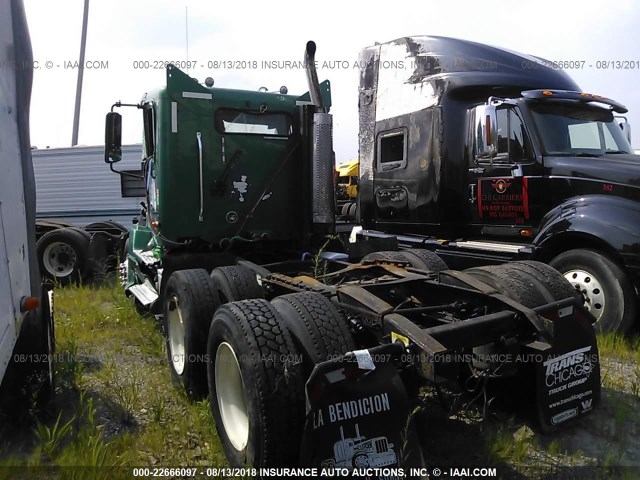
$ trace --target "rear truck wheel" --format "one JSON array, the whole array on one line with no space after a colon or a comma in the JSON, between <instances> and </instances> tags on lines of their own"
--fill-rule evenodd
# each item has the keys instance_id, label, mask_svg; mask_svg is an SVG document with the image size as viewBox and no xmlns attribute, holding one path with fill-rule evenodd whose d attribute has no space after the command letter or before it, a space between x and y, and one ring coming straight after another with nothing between
<instances>
[{"instance_id":1,"label":"rear truck wheel","mask_svg":"<svg viewBox=\"0 0 640 480\"><path fill-rule=\"evenodd\" d=\"M281 315L304 359L305 378L309 375L315 365L329 359L334 359L356 348L345 317L331 301L319 293L305 292L280 296L272 300L272 304Z\"/></svg>"},{"instance_id":2,"label":"rear truck wheel","mask_svg":"<svg viewBox=\"0 0 640 480\"><path fill-rule=\"evenodd\" d=\"M216 311L208 336L207 352L209 359L208 367L209 399L212 413L228 462L235 467L250 466L254 467L291 466L297 465L304 420L304 381L300 362L296 362L297 352L291 336L282 318L274 306L264 299L254 299L229 303L222 306Z\"/></svg>"},{"instance_id":3,"label":"rear truck wheel","mask_svg":"<svg viewBox=\"0 0 640 480\"><path fill-rule=\"evenodd\" d=\"M550 265L558 270L585 298L585 306L594 317L596 330L600 332L613 332L626 333L634 324L637 308L637 301L634 285L628 274L617 264L609 258L598 251L585 249L574 249L560 254L551 261Z\"/></svg>"},{"instance_id":4,"label":"rear truck wheel","mask_svg":"<svg viewBox=\"0 0 640 480\"><path fill-rule=\"evenodd\" d=\"M218 267L213 270L211 274L211 278L220 301L220 304L247 299L264 298L264 293L263 289L258 283L255 272L243 265L236 265L234 266L228 266Z\"/></svg>"},{"instance_id":5,"label":"rear truck wheel","mask_svg":"<svg viewBox=\"0 0 640 480\"><path fill-rule=\"evenodd\" d=\"M343 204L341 208L341 214L343 217L347 217L349 215L349 211L351 203L347 202L348 203Z\"/></svg>"},{"instance_id":6,"label":"rear truck wheel","mask_svg":"<svg viewBox=\"0 0 640 480\"><path fill-rule=\"evenodd\" d=\"M364 263L376 261L396 263L399 262L406 262L413 268L435 272L448 269L448 265L434 253L423 249L409 249L401 251L385 251L373 252L368 254L362 258L361 263Z\"/></svg>"},{"instance_id":7,"label":"rear truck wheel","mask_svg":"<svg viewBox=\"0 0 640 480\"><path fill-rule=\"evenodd\" d=\"M448 269L447 264L434 252L424 249L419 249L415 248L402 251L403 256L405 256L410 263L412 267L431 272L437 272Z\"/></svg>"},{"instance_id":8,"label":"rear truck wheel","mask_svg":"<svg viewBox=\"0 0 640 480\"><path fill-rule=\"evenodd\" d=\"M578 304L583 305L584 299L582 295L566 280L562 274L552 267L546 264L535 261L516 261L501 265L497 267L509 274L518 278L533 288L537 289L548 303L561 300L568 298L575 298Z\"/></svg>"},{"instance_id":9,"label":"rear truck wheel","mask_svg":"<svg viewBox=\"0 0 640 480\"><path fill-rule=\"evenodd\" d=\"M207 271L203 269L190 269L174 272L169 279L165 291L163 305L167 351L171 375L174 383L184 389L189 397L193 399L199 399L205 397L207 390L207 375L206 342L208 330L214 313L219 303L211 280Z\"/></svg>"},{"instance_id":10,"label":"rear truck wheel","mask_svg":"<svg viewBox=\"0 0 640 480\"><path fill-rule=\"evenodd\" d=\"M492 287L500 293L508 297L529 308L533 308L548 303L542 291L529 285L523 280L523 276L519 274L514 275L502 266L484 266L482 267L476 267L465 270L465 272Z\"/></svg>"},{"instance_id":11,"label":"rear truck wheel","mask_svg":"<svg viewBox=\"0 0 640 480\"><path fill-rule=\"evenodd\" d=\"M529 308L534 308L552 301L546 297L543 288L537 288L527 280L521 271L512 269L506 265L476 267L465 270L465 272L492 287L499 293ZM495 374L500 373L501 376L508 377L515 375L518 371L518 365L513 361L499 363L492 360L493 356L504 354L510 355L515 359L517 352L510 350L516 347L505 344L493 343L472 348L474 356L472 363L475 368Z\"/></svg>"},{"instance_id":12,"label":"rear truck wheel","mask_svg":"<svg viewBox=\"0 0 640 480\"><path fill-rule=\"evenodd\" d=\"M42 236L37 243L37 254L42 275L63 285L80 282L88 274L88 255L90 236L74 228L63 228L51 231Z\"/></svg>"},{"instance_id":13,"label":"rear truck wheel","mask_svg":"<svg viewBox=\"0 0 640 480\"><path fill-rule=\"evenodd\" d=\"M376 251L378 252L373 252L366 255L362 258L360 263L364 264L369 263L376 262L374 261L395 263L402 262L410 263L408 258L399 251Z\"/></svg>"}]
</instances>

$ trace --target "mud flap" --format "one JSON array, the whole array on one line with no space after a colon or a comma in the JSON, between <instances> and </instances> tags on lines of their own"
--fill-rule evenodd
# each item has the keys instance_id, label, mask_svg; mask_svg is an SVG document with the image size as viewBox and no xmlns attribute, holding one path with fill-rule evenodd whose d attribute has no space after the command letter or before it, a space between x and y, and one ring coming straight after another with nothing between
<instances>
[{"instance_id":1,"label":"mud flap","mask_svg":"<svg viewBox=\"0 0 640 480\"><path fill-rule=\"evenodd\" d=\"M384 479L402 478L408 467L421 467L424 463L420 447L411 417L410 401L403 383L398 373L397 360L404 350L398 343L350 353L338 359L321 363L315 367L306 384L307 416L301 451L300 465L320 468L325 474L345 476L356 467L361 478Z\"/></svg>"},{"instance_id":2,"label":"mud flap","mask_svg":"<svg viewBox=\"0 0 640 480\"><path fill-rule=\"evenodd\" d=\"M536 387L537 407L542 429L553 429L564 422L590 412L599 402L601 393L599 357L595 332L589 314L581 307L570 306L559 310L550 323L553 340L551 348L541 352L533 349L529 352L536 357Z\"/></svg>"}]
</instances>

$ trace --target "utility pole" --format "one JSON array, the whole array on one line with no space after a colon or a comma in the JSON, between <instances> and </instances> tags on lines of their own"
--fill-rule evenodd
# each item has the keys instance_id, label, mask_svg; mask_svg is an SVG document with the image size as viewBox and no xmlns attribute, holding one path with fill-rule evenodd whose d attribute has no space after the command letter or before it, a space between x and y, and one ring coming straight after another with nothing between
<instances>
[{"instance_id":1,"label":"utility pole","mask_svg":"<svg viewBox=\"0 0 640 480\"><path fill-rule=\"evenodd\" d=\"M88 18L89 0L84 0L84 9L82 31L80 49L80 56L78 68L78 72L76 94L74 116L72 138L72 146L76 146L78 142L79 122L81 101L85 56L85 51L87 31Z\"/></svg>"}]
</instances>

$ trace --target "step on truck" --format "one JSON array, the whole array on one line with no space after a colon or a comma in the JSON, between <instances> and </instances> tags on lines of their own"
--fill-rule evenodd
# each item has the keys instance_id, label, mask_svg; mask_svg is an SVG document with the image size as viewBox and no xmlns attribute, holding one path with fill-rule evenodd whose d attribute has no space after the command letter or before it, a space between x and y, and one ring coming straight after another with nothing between
<instances>
[{"instance_id":1,"label":"step on truck","mask_svg":"<svg viewBox=\"0 0 640 480\"><path fill-rule=\"evenodd\" d=\"M78 146L70 148L32 149L32 155L37 194L36 211L36 250L41 272L51 282L63 285L81 282L99 280L117 268L118 258L122 259L129 225L140 210L140 202L144 200L145 192L141 169L142 147L138 144L122 146L121 176L102 175L104 146Z\"/></svg>"},{"instance_id":2,"label":"step on truck","mask_svg":"<svg viewBox=\"0 0 640 480\"><path fill-rule=\"evenodd\" d=\"M122 116L114 109L127 106L142 113L146 205L130 232L126 260L121 267L123 286L138 307L161 318L172 380L192 398L207 397L228 460L233 466L274 467L344 465L348 468L396 468L424 463L410 414L423 384L462 384L475 396L502 380L523 395L542 428L555 428L594 409L600 397L600 372L593 320L575 289L557 271L539 262L527 261L455 271L434 253L417 247L398 251L393 240L361 236L344 253L336 224L330 83L318 81L314 60L315 44L309 41L304 55L310 91L301 96L288 94L285 87L271 93L215 87L210 77L202 85L170 64L166 71L166 87L147 93L138 104L115 103L107 115L105 160L115 172L121 155ZM399 476L400 472L389 469L384 476ZM356 432L356 438L346 439L343 432Z\"/></svg>"},{"instance_id":3,"label":"step on truck","mask_svg":"<svg viewBox=\"0 0 640 480\"><path fill-rule=\"evenodd\" d=\"M629 125L622 116L628 109L610 98L583 92L555 62L462 40L426 36L403 38L364 49L360 57L359 115L360 119L358 221L367 237L394 236L401 246L432 249L454 268L467 268L516 260L538 260L557 268L584 297L599 330L625 332L636 324L638 282L640 278L640 157L631 150Z\"/></svg>"},{"instance_id":4,"label":"step on truck","mask_svg":"<svg viewBox=\"0 0 640 480\"><path fill-rule=\"evenodd\" d=\"M29 128L29 111L33 70L33 56L22 0L0 0L0 133L0 160L3 170L0 180L0 410L0 430L7 419L22 418L14 414L22 407L31 408L48 399L54 389L54 370L53 366L54 336L52 294L41 282L35 247L35 187L31 158Z\"/></svg>"}]
</instances>

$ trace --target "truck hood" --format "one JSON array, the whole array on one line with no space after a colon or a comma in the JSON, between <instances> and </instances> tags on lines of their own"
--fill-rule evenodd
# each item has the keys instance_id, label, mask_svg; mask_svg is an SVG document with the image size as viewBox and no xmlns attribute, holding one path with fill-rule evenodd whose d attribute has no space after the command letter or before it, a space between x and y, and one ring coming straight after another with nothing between
<instances>
[{"instance_id":1,"label":"truck hood","mask_svg":"<svg viewBox=\"0 0 640 480\"><path fill-rule=\"evenodd\" d=\"M545 168L550 176L564 176L568 177L621 184L640 188L640 155L626 154L611 154L598 157L583 157L549 156L544 159Z\"/></svg>"}]
</instances>

